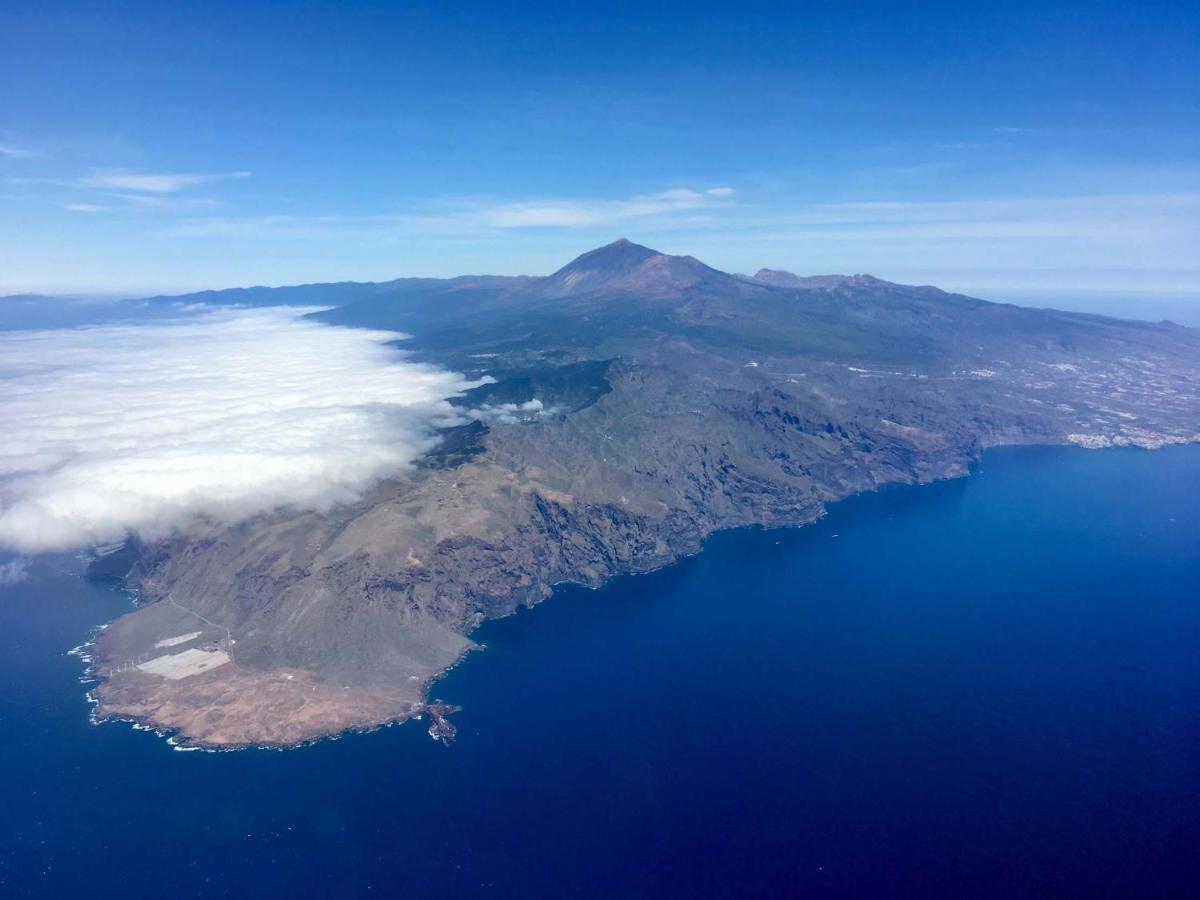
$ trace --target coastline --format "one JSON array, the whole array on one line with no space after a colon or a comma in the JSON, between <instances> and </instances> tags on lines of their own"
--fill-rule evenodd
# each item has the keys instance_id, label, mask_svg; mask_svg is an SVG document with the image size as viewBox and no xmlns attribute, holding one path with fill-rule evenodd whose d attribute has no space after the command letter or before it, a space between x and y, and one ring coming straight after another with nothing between
<instances>
[{"instance_id":1,"label":"coastline","mask_svg":"<svg viewBox=\"0 0 1200 900\"><path fill-rule=\"evenodd\" d=\"M1123 449L1156 450L1166 447L1200 443L1200 434L1188 440L1171 436L1154 441L1138 442L1081 443L1069 439L1057 442L1006 442L980 446L977 453L962 464L956 459L947 461L946 474L923 480L897 480L876 484L822 505L814 515L788 522L754 523L715 528L704 534L695 548L676 554L665 564L649 568L617 572L599 582L568 578L553 582L546 591L534 591L501 615L481 617L465 635L469 643L454 661L416 685L423 700L409 712L378 721L365 721L334 730L315 732L296 741L276 742L213 743L184 737L180 731L150 717L133 716L117 711L104 711L104 702L95 696L95 687L85 693L91 708L89 719L94 724L129 723L137 730L152 732L174 749L182 751L229 752L241 750L280 750L297 749L355 734L364 734L424 717L426 708L444 702L430 697L433 687L459 667L473 653L487 648L473 638L485 624L513 616L523 608L531 609L552 598L558 587L579 587L597 591L619 579L659 572L677 565L684 560L702 554L711 538L719 534L733 531L758 529L768 531L800 529L823 519L833 507L847 500L887 489L915 487L970 477L988 452L1025 448ZM85 660L85 670L80 682L103 685L103 679L92 671L93 659L89 652L96 637L109 626L109 622L96 627L88 641L68 652ZM121 587L116 589L136 595L136 591Z\"/></svg>"}]
</instances>

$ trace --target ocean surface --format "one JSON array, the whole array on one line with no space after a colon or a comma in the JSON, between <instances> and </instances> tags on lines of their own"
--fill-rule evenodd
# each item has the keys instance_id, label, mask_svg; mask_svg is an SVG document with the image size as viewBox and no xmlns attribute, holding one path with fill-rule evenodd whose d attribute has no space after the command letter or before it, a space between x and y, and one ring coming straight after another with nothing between
<instances>
[{"instance_id":1,"label":"ocean surface","mask_svg":"<svg viewBox=\"0 0 1200 900\"><path fill-rule=\"evenodd\" d=\"M809 529L718 534L701 554L655 574L617 580L601 590L564 589L538 608L486 626L477 637L487 644L437 686L436 695L461 705L458 742L445 748L412 723L289 751L176 752L160 737L119 724L90 725L79 659L65 652L128 607L124 595L81 582L76 559L40 560L27 580L0 590L0 896L167 897L383 896L612 897L667 896L1154 897L1200 895L1200 446L1159 451L1032 449L991 451L970 479L854 497Z\"/></svg>"}]
</instances>

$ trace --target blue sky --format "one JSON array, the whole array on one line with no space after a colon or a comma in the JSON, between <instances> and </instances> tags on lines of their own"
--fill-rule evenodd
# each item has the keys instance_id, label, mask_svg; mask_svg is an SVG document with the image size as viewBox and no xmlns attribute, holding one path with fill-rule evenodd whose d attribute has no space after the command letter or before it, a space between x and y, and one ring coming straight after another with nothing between
<instances>
[{"instance_id":1,"label":"blue sky","mask_svg":"<svg viewBox=\"0 0 1200 900\"><path fill-rule=\"evenodd\" d=\"M129 292L472 272L545 273L583 250L622 235L734 271L776 266L804 273L868 271L883 277L998 293L1010 290L1200 291L1200 6L1175 4L916 4L471 4L327 3L47 3L0 7L0 291Z\"/></svg>"}]
</instances>

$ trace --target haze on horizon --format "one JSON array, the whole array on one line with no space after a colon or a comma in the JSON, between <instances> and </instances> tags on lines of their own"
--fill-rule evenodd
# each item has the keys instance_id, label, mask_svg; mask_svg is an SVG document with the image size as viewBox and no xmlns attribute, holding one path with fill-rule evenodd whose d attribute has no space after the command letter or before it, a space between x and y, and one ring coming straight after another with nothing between
<instances>
[{"instance_id":1,"label":"haze on horizon","mask_svg":"<svg viewBox=\"0 0 1200 900\"><path fill-rule=\"evenodd\" d=\"M189 10L130 2L113 8L59 3L0 12L0 292L144 294L237 286L489 272L544 274L579 252L623 234L669 253L692 254L728 272L775 267L804 273L855 272L1002 297L1008 292L1200 292L1200 14L1194 4L1106 5L1060 3L986 9L945 2L907 11L870 3L852 9L813 5L690 8L638 6L638 16L618 15L606 4L545 14L492 3L462 9L211 4Z\"/></svg>"}]
</instances>

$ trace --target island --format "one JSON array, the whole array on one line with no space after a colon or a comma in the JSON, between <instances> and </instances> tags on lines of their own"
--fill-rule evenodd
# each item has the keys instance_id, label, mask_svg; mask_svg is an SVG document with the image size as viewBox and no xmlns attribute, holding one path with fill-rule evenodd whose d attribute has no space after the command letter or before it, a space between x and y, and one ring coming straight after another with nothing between
<instances>
[{"instance_id":1,"label":"island","mask_svg":"<svg viewBox=\"0 0 1200 900\"><path fill-rule=\"evenodd\" d=\"M749 526L773 528L811 523L837 500L891 483L913 484L964 476L988 447L1018 444L1155 447L1200 440L1200 331L1184 327L1014 306L860 275L802 277L772 269L741 276L621 240L583 255L546 277L467 277L220 291L175 298L189 303L331 305L315 316L332 324L403 330L415 356L487 382L453 401L464 410L502 406L511 415L444 428L437 449L356 501L327 512L280 510L232 526L200 521L156 543L129 542L97 551L91 574L120 582L135 598L134 610L96 633L87 647L96 719L126 719L170 734L179 745L214 749L294 745L428 714L434 738L452 738L451 705L427 699L434 681L476 647L470 636L479 623L540 602L561 582L597 587L617 575L653 570L697 551L714 531Z\"/></svg>"}]
</instances>

